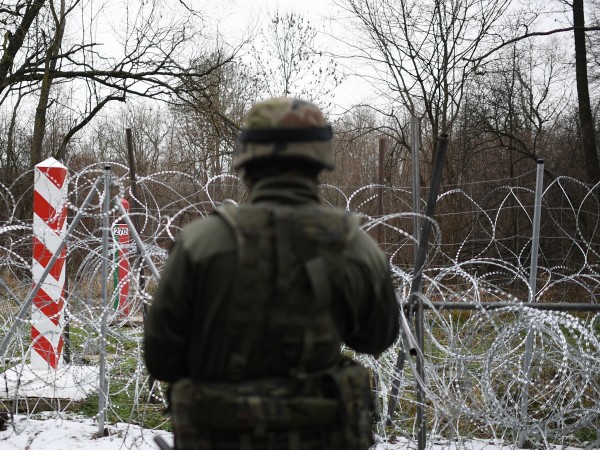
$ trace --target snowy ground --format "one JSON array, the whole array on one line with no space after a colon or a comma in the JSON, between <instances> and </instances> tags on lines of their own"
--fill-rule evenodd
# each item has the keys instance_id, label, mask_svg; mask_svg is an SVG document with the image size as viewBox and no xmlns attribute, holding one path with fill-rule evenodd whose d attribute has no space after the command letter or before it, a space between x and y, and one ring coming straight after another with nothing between
<instances>
[{"instance_id":1,"label":"snowy ground","mask_svg":"<svg viewBox=\"0 0 600 450\"><path fill-rule=\"evenodd\" d=\"M158 450L153 437L160 434L170 446L173 441L171 433L164 431L147 430L135 425L123 423L106 424L107 436L97 437L99 426L94 420L67 413L45 412L33 416L15 415L13 420L9 421L5 430L0 432L0 450ZM21 395L37 396L75 400L79 400L94 392L98 383L97 368L85 366L62 366L54 371L32 369L29 365L18 365L4 372L5 391L0 397L12 398L17 389ZM515 449L515 446L488 440L477 440L454 442L432 440L426 447L431 450L502 450ZM402 439L378 444L374 450L386 450L415 449L417 443ZM556 450L578 450L572 447L557 447Z\"/></svg>"},{"instance_id":2,"label":"snowy ground","mask_svg":"<svg viewBox=\"0 0 600 450\"><path fill-rule=\"evenodd\" d=\"M130 424L107 424L109 436L98 438L94 437L98 430L98 425L91 419L78 418L74 416L67 418L51 418L48 412L49 418L42 420L29 418L17 415L13 423L9 423L6 431L0 431L0 450L130 450L154 450L158 448L153 440L154 435L159 434L170 444L172 444L172 435L164 431L147 430ZM429 444L427 448L434 450L502 450L515 449L515 446L484 440L474 440L459 443L437 442ZM388 450L415 449L416 445L403 440L376 445L376 450ZM554 447L558 450L577 450L572 447Z\"/></svg>"},{"instance_id":3,"label":"snowy ground","mask_svg":"<svg viewBox=\"0 0 600 450\"><path fill-rule=\"evenodd\" d=\"M99 438L95 437L99 430L98 425L91 419L79 419L75 417L61 419L51 418L43 420L32 419L21 415L16 415L13 423L9 423L6 431L0 431L0 449L5 450L110 450L134 449L141 450L154 450L158 448L153 440L155 434L161 435L168 443L172 445L172 434L163 431L146 430L130 424L107 424L108 436Z\"/></svg>"}]
</instances>

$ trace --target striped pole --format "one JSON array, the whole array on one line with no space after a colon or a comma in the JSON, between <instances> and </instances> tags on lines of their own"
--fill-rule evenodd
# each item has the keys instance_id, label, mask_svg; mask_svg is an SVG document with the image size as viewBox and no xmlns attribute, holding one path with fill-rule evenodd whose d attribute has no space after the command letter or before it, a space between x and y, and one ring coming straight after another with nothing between
<instances>
[{"instance_id":1,"label":"striped pole","mask_svg":"<svg viewBox=\"0 0 600 450\"><path fill-rule=\"evenodd\" d=\"M130 311L130 306L128 300L130 267L126 252L129 244L129 229L126 223L121 219L113 225L113 233L115 244L115 252L114 256L116 264L114 275L114 288L115 293L114 304L114 308L119 311L121 317L125 317L129 315ZM121 198L121 203L126 212L129 210L129 203L125 198Z\"/></svg>"},{"instance_id":2,"label":"striped pole","mask_svg":"<svg viewBox=\"0 0 600 450\"><path fill-rule=\"evenodd\" d=\"M49 158L35 166L34 180L33 221L33 248L32 277L34 285L40 281L49 262L58 251L66 231L67 171L66 167L53 158ZM56 369L62 362L64 317L63 310L64 306L65 260L66 249L63 245L62 250L33 300L31 337L32 341L31 366L35 369Z\"/></svg>"}]
</instances>

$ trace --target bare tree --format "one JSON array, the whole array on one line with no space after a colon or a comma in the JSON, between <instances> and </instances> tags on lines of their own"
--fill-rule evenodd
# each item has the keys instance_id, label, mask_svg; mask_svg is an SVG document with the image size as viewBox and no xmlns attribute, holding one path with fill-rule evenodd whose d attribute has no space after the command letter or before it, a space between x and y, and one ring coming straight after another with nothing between
<instances>
[{"instance_id":1,"label":"bare tree","mask_svg":"<svg viewBox=\"0 0 600 450\"><path fill-rule=\"evenodd\" d=\"M593 82L596 86L600 78L600 33L586 33L587 43L587 47L590 65L590 82ZM591 26L595 28L600 26L600 0L592 0L588 2L588 20Z\"/></svg>"},{"instance_id":2,"label":"bare tree","mask_svg":"<svg viewBox=\"0 0 600 450\"><path fill-rule=\"evenodd\" d=\"M20 172L22 167L26 166L29 157L30 143L30 133L23 129L18 119L19 106L25 97L25 93L15 93L14 98L14 104L12 109L7 108L0 117L0 148L5 149L0 154L0 173L4 182L9 182L17 177Z\"/></svg>"},{"instance_id":3,"label":"bare tree","mask_svg":"<svg viewBox=\"0 0 600 450\"><path fill-rule=\"evenodd\" d=\"M574 63L577 92L581 145L585 161L585 170L588 181L592 183L600 182L600 162L598 154L594 117L592 111L589 89L588 64L590 57L595 58L595 53L589 50L587 43L589 37L587 33L591 31L600 31L597 21L592 20L596 26L586 26L584 0L559 0L558 4L562 4L572 15L572 26L563 27L554 29L530 32L526 26L524 33L519 33L511 39L505 40L482 55L471 61L480 62L494 54L504 47L523 40L538 36L547 36L553 34L573 32L575 61ZM597 6L597 2L591 1L591 6ZM591 15L596 20L596 14ZM591 42L598 39L594 37Z\"/></svg>"},{"instance_id":4,"label":"bare tree","mask_svg":"<svg viewBox=\"0 0 600 450\"><path fill-rule=\"evenodd\" d=\"M333 57L329 56L318 41L318 30L314 24L297 12L283 12L276 10L269 18L266 26L253 48L253 55L256 62L256 71L264 79L267 91L270 96L283 96L292 95L304 98L310 101L319 101L320 106L327 107L327 98L343 79L343 75Z\"/></svg>"},{"instance_id":5,"label":"bare tree","mask_svg":"<svg viewBox=\"0 0 600 450\"><path fill-rule=\"evenodd\" d=\"M245 114L260 96L264 94L264 79L242 62L238 60L212 71L210 75L196 80L188 79L184 82L193 84L188 88L189 93L184 104L172 107L172 112L176 119L177 136L188 155L187 164L192 173L215 175L219 175L228 170L237 135ZM213 56L197 61L197 64L205 64L213 58L219 59L218 52ZM199 83L197 87L192 87Z\"/></svg>"},{"instance_id":6,"label":"bare tree","mask_svg":"<svg viewBox=\"0 0 600 450\"><path fill-rule=\"evenodd\" d=\"M124 129L128 128L132 129L134 155L137 173L142 176L162 169L165 156L168 152L169 137L172 127L173 118L166 107L160 103L139 100L125 104L108 116L100 118L91 124L85 138L78 144L83 148L89 148L94 155L95 161L113 161L128 167L129 163Z\"/></svg>"},{"instance_id":7,"label":"bare tree","mask_svg":"<svg viewBox=\"0 0 600 450\"><path fill-rule=\"evenodd\" d=\"M6 28L0 65L0 107L16 93L30 91L37 99L31 161L33 165L40 160L47 110L62 100L52 95L55 85L68 85L73 95L69 100L79 99L79 105L69 107L78 111L69 130L64 133L62 144L67 144L74 134L82 129L110 102L126 100L129 95L176 103L186 97L190 88L197 89L199 84L184 83L183 80L199 80L231 61L235 53L234 49L205 65L189 65L200 56L195 49L202 48L207 40L200 13L184 2L175 3L165 0L133 1L111 4L73 0L22 0L0 9L0 21ZM102 34L95 28L99 22L113 28ZM30 106L24 102L21 107Z\"/></svg>"},{"instance_id":8,"label":"bare tree","mask_svg":"<svg viewBox=\"0 0 600 450\"><path fill-rule=\"evenodd\" d=\"M61 47L65 29L66 21L65 0L60 0L59 10L57 11L53 1L49 4L54 30L54 35L48 43L44 43L45 50L44 65L44 75L41 81L38 103L35 112L34 127L31 147L31 167L42 160L42 148L45 132L47 112L50 100L50 93L53 80L50 76L50 72L55 71L58 61L58 55ZM46 39L46 35L42 34L42 38Z\"/></svg>"},{"instance_id":9,"label":"bare tree","mask_svg":"<svg viewBox=\"0 0 600 450\"><path fill-rule=\"evenodd\" d=\"M600 165L596 140L594 120L592 112L589 89L587 48L585 26L585 19L584 4L583 0L573 0L572 6L573 16L575 55L575 65L579 112L582 147L586 162L585 166L588 179L591 183L595 183L600 182Z\"/></svg>"},{"instance_id":10,"label":"bare tree","mask_svg":"<svg viewBox=\"0 0 600 450\"><path fill-rule=\"evenodd\" d=\"M323 181L346 190L348 194L362 186L373 183L377 183L378 165L378 157L377 148L378 135L375 131L380 125L379 120L381 119L373 110L363 107L354 109L344 114L335 124L335 139L334 144L336 164L336 170L330 173L323 173Z\"/></svg>"},{"instance_id":11,"label":"bare tree","mask_svg":"<svg viewBox=\"0 0 600 450\"><path fill-rule=\"evenodd\" d=\"M527 159L524 172L530 169L532 160L545 159L546 174L554 178L565 170L565 155L556 145L558 125L569 111L574 93L568 83L571 73L569 65L565 63L565 53L555 39L545 45L535 45L531 40L522 45L513 44L512 48L499 52L495 60L488 64L486 74L478 79L478 87L473 89L470 98L470 109L474 112L461 119L468 122L468 130L462 138L469 137L475 148L469 158L478 153L478 143L486 142L504 150L496 159L501 165L492 169L496 174L511 177L519 176L521 161ZM486 177L481 170L473 174ZM491 158L485 158L489 165ZM465 161L462 167L468 167Z\"/></svg>"},{"instance_id":12,"label":"bare tree","mask_svg":"<svg viewBox=\"0 0 600 450\"><path fill-rule=\"evenodd\" d=\"M426 118L428 127L433 136L449 132L455 119L459 113L467 81L481 69L481 64L469 61L490 43L509 4L509 0L469 0L448 2L436 0L339 0L340 4L352 14L363 33L360 43L352 44L359 56L375 68L373 78L380 83L382 95L388 98L390 104L405 108L412 115Z\"/></svg>"}]
</instances>

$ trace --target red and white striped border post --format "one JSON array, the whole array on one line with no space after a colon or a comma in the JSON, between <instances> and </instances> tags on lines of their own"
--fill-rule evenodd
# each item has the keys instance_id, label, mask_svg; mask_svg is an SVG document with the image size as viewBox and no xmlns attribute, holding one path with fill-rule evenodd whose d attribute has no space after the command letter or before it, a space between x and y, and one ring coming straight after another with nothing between
<instances>
[{"instance_id":1,"label":"red and white striped border post","mask_svg":"<svg viewBox=\"0 0 600 450\"><path fill-rule=\"evenodd\" d=\"M130 305L128 300L129 294L129 287L130 267L126 252L129 242L129 229L126 223L122 219L114 224L113 229L113 233L115 241L115 258L116 262L115 275L115 302L114 304L115 310L118 310L121 317L127 317L130 313ZM129 203L124 197L121 202L125 211L129 211Z\"/></svg>"},{"instance_id":2,"label":"red and white striped border post","mask_svg":"<svg viewBox=\"0 0 600 450\"><path fill-rule=\"evenodd\" d=\"M34 176L33 225L33 252L32 275L34 285L39 281L50 260L59 247L67 229L66 219L67 215L67 168L52 157L36 165ZM64 248L41 286L39 291L33 300L32 311L32 325L31 334L32 340L31 367L35 369L54 369L62 364L64 317L65 254L67 249Z\"/></svg>"}]
</instances>

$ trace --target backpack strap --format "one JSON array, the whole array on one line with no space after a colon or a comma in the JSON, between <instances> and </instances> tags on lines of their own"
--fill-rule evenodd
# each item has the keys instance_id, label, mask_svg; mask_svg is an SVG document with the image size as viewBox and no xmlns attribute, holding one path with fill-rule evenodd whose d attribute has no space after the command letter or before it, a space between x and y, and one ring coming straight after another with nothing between
<instances>
[{"instance_id":1,"label":"backpack strap","mask_svg":"<svg viewBox=\"0 0 600 450\"><path fill-rule=\"evenodd\" d=\"M293 220L288 210L286 219L277 218L277 227L287 227L288 231L287 241L292 247L306 273L311 289L315 305L318 311L326 311L332 300L332 291L329 276L328 268L322 256L317 252L316 243L308 239L298 220ZM293 369L296 374L301 374L306 372L306 367L312 356L317 337L314 328L310 327L306 327L303 334L303 346L298 366ZM281 217L285 213L279 213Z\"/></svg>"},{"instance_id":2,"label":"backpack strap","mask_svg":"<svg viewBox=\"0 0 600 450\"><path fill-rule=\"evenodd\" d=\"M240 218L240 208L232 205L217 208L216 212L223 218L233 231L236 239L238 256L238 278L234 293L233 305L230 313L235 321L234 330L229 330L236 335L227 368L229 379L238 381L244 379L244 372L251 352L259 336L259 331L264 328L266 319L262 312L266 309L270 294L268 289L255 289L257 280L268 278L263 272L270 271L269 260L270 237L267 231L272 228L272 217L268 211L258 210L253 214L244 214Z\"/></svg>"}]
</instances>

